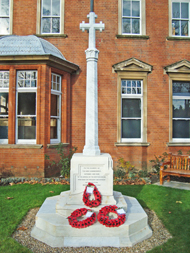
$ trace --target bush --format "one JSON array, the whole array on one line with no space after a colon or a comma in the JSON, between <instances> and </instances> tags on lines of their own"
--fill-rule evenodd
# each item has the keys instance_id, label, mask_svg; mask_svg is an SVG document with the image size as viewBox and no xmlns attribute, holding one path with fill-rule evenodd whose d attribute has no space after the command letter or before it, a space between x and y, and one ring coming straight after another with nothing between
<instances>
[{"instance_id":1,"label":"bush","mask_svg":"<svg viewBox=\"0 0 190 253\"><path fill-rule=\"evenodd\" d=\"M161 155L157 156L155 154L155 159L149 161L154 164L152 166L152 168L155 170L153 171L159 174L160 170L160 167L163 162L164 162L168 155L167 152L165 152Z\"/></svg>"},{"instance_id":2,"label":"bush","mask_svg":"<svg viewBox=\"0 0 190 253\"><path fill-rule=\"evenodd\" d=\"M73 155L76 152L77 148L75 146L69 149L69 151L67 151L67 150L61 142L56 149L59 155L60 155L60 159L58 163L57 164L54 160L50 161L51 165L56 165L61 167L61 169L60 174L65 178L70 177L70 162ZM45 159L50 160L50 159L49 155L45 154Z\"/></svg>"},{"instance_id":3,"label":"bush","mask_svg":"<svg viewBox=\"0 0 190 253\"><path fill-rule=\"evenodd\" d=\"M119 158L117 163L119 164L117 165L115 170L114 171L114 177L117 178L123 179L126 178L126 179L130 177L133 177L133 173L129 173L130 170L131 172L134 168L134 167L129 161L125 161L124 158Z\"/></svg>"}]
</instances>

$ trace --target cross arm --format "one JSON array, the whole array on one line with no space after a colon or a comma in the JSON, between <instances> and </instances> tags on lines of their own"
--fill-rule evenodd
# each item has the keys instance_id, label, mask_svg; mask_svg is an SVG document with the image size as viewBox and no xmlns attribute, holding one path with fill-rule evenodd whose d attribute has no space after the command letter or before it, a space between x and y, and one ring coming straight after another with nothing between
<instances>
[{"instance_id":1,"label":"cross arm","mask_svg":"<svg viewBox=\"0 0 190 253\"><path fill-rule=\"evenodd\" d=\"M90 28L90 24L89 23L85 23L83 20L81 24L80 22L80 28L82 31L83 33L85 30L89 30Z\"/></svg>"}]
</instances>

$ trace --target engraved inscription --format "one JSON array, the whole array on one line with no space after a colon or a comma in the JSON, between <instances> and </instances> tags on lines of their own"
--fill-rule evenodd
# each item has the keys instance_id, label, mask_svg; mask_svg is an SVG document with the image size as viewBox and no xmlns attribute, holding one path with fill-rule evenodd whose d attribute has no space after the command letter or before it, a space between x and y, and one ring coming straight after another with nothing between
<instances>
[{"instance_id":1,"label":"engraved inscription","mask_svg":"<svg viewBox=\"0 0 190 253\"><path fill-rule=\"evenodd\" d=\"M81 182L83 187L84 187L90 182L96 185L97 187L102 185L103 182L107 180L106 179L105 172L103 172L102 167L98 166L91 166L85 167L87 166L81 166L80 169L80 175L78 175L78 181L80 181Z\"/></svg>"}]
</instances>

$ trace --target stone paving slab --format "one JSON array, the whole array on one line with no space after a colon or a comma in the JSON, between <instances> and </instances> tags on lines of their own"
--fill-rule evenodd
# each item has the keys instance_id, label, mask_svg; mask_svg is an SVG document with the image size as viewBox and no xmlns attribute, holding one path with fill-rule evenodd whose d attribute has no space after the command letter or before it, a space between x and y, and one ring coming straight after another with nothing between
<instances>
[{"instance_id":1,"label":"stone paving slab","mask_svg":"<svg viewBox=\"0 0 190 253\"><path fill-rule=\"evenodd\" d=\"M160 182L155 183L155 185L161 186L174 188L179 189L186 190L190 190L190 183L179 182L175 181L169 181L171 182L164 181L163 185L160 185Z\"/></svg>"}]
</instances>

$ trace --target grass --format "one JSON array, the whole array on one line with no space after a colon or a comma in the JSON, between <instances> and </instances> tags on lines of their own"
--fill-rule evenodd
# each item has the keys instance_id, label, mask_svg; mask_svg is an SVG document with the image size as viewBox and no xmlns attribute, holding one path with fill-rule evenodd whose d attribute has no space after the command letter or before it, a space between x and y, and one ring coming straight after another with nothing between
<instances>
[{"instance_id":1,"label":"grass","mask_svg":"<svg viewBox=\"0 0 190 253\"><path fill-rule=\"evenodd\" d=\"M190 252L190 191L181 190L151 185L143 185L145 186L137 185L114 185L114 190L122 192L123 194L137 198L141 205L155 211L156 213L170 233L172 234L173 238L166 243L156 248L148 252L154 253L161 252L167 253L169 252L173 253L177 252L184 253ZM30 209L36 207L40 207L45 199L50 196L57 195L62 191L68 190L70 186L64 185L29 185L26 184L22 185L17 185L0 187L0 252L6 253L9 252L14 253L31 252L26 248L25 248L12 239L11 235L28 211ZM14 197L8 201L7 197Z\"/></svg>"}]
</instances>

